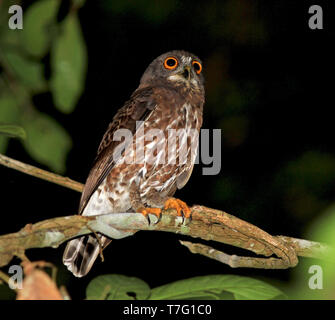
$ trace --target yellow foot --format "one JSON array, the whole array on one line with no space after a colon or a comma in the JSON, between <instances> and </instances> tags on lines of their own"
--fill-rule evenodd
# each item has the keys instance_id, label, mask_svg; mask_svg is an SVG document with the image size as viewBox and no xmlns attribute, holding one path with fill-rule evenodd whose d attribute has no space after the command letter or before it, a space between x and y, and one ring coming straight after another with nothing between
<instances>
[{"instance_id":1,"label":"yellow foot","mask_svg":"<svg viewBox=\"0 0 335 320\"><path fill-rule=\"evenodd\" d=\"M179 199L173 198L169 198L165 203L164 208L165 210L170 209L174 209L177 211L177 215L180 216L182 216L186 218L190 218L191 214L191 211L187 204Z\"/></svg>"},{"instance_id":2,"label":"yellow foot","mask_svg":"<svg viewBox=\"0 0 335 320\"><path fill-rule=\"evenodd\" d=\"M152 214L156 215L159 220L161 216L161 209L159 208L141 208L137 211L142 214L146 217L148 217L148 214Z\"/></svg>"}]
</instances>

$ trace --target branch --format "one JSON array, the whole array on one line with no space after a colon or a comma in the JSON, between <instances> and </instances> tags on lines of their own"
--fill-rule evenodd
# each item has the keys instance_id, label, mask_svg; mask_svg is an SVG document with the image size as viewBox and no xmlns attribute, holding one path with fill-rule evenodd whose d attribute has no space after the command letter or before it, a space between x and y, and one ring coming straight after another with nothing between
<instances>
[{"instance_id":1,"label":"branch","mask_svg":"<svg viewBox=\"0 0 335 320\"><path fill-rule=\"evenodd\" d=\"M242 248L269 258L231 256L205 245L185 241L181 243L186 246L194 253L199 253L234 267L244 267L270 269L281 269L293 267L298 263L298 256L320 258L326 258L330 249L325 245L311 241L281 236L272 236L259 228L249 223L222 211L196 205L191 208L191 219L184 219L176 214L175 210L163 210L161 218L158 222L157 216L149 215L149 222L141 213L115 213L93 216L82 216L76 215L45 220L34 224L29 224L16 233L0 236L0 267L7 265L15 255L26 261L25 250L32 248L52 247L56 248L65 241L78 236L96 232L103 234L116 240L140 230L152 230L178 233L205 240L210 240ZM7 157L0 155L0 163L15 169L78 191L82 190L82 185L74 181L22 163Z\"/></svg>"},{"instance_id":2,"label":"branch","mask_svg":"<svg viewBox=\"0 0 335 320\"><path fill-rule=\"evenodd\" d=\"M60 185L79 192L82 192L84 185L69 178L58 175L38 168L13 159L6 156L0 153L0 164L10 168L38 178L44 180Z\"/></svg>"},{"instance_id":3,"label":"branch","mask_svg":"<svg viewBox=\"0 0 335 320\"><path fill-rule=\"evenodd\" d=\"M280 259L272 258L264 258L246 257L234 255L230 255L206 245L198 243L194 243L187 241L180 241L180 243L188 248L193 253L197 253L213 259L228 265L233 268L239 268L243 267L265 269L263 268L272 269L283 269L287 267L282 263ZM300 239L281 236L277 236L278 240L282 240L291 246L293 246L298 256L325 259L329 254L330 249L325 245L316 242ZM270 267L263 267L268 266Z\"/></svg>"}]
</instances>

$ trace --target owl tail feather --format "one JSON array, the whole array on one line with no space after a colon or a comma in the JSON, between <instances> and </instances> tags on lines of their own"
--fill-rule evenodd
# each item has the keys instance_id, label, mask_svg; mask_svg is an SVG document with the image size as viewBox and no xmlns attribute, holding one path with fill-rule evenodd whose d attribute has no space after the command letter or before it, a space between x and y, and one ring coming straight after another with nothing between
<instances>
[{"instance_id":1,"label":"owl tail feather","mask_svg":"<svg viewBox=\"0 0 335 320\"><path fill-rule=\"evenodd\" d=\"M96 259L99 254L101 246L103 250L111 241L111 240L103 236L97 235L99 238L99 242L96 237L90 236L85 236L69 241L65 249L63 257L63 263L76 277L80 277L84 276L89 272L93 265Z\"/></svg>"}]
</instances>

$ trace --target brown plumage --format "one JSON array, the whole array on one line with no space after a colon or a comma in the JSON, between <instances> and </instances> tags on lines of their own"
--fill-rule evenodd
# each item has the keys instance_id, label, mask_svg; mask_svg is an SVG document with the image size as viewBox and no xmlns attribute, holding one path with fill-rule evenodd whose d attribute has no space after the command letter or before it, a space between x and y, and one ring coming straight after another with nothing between
<instances>
[{"instance_id":1,"label":"brown plumage","mask_svg":"<svg viewBox=\"0 0 335 320\"><path fill-rule=\"evenodd\" d=\"M202 124L202 112L204 101L204 94L203 77L201 73L201 61L194 55L184 51L171 51L156 58L149 66L143 75L138 88L121 109L117 112L109 126L100 144L95 161L87 179L81 199L78 214L89 215L126 212L143 212L143 208L150 207L162 208L164 204L175 192L177 188L181 188L187 183L192 171L198 143L198 136L193 133L198 133ZM104 248L111 240L103 236L99 236L99 242L94 236L85 236L69 241L64 253L63 262L75 276L83 276L89 271L99 253L100 245ZM176 148L184 147L186 158L183 163L178 153L174 163L167 158L169 154L167 140L171 129L185 129L176 141ZM114 135L122 129L127 129L132 136L127 145L122 141L117 141ZM159 129L160 134L155 137L149 136L153 129ZM142 151L144 158L138 161L137 152ZM120 238L129 235L120 231Z\"/></svg>"}]
</instances>

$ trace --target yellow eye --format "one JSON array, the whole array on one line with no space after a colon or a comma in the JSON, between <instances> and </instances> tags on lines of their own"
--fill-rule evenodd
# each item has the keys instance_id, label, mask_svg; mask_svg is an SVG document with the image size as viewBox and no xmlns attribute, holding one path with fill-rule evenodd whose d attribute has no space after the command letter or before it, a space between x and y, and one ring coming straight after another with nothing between
<instances>
[{"instance_id":1,"label":"yellow eye","mask_svg":"<svg viewBox=\"0 0 335 320\"><path fill-rule=\"evenodd\" d=\"M173 57L169 57L165 59L164 63L164 67L167 69L171 70L175 69L178 65L178 62L176 58Z\"/></svg>"},{"instance_id":2,"label":"yellow eye","mask_svg":"<svg viewBox=\"0 0 335 320\"><path fill-rule=\"evenodd\" d=\"M200 74L202 70L202 66L201 63L195 60L192 62L192 64L197 74Z\"/></svg>"}]
</instances>

